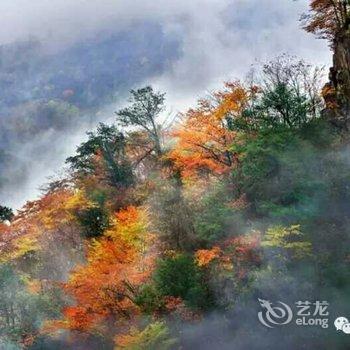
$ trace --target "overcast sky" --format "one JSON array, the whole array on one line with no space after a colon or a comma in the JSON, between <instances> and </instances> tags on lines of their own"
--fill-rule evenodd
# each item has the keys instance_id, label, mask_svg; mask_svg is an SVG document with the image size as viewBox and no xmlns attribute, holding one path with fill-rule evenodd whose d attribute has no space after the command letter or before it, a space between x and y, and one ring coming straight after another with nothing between
<instances>
[{"instance_id":1,"label":"overcast sky","mask_svg":"<svg viewBox=\"0 0 350 350\"><path fill-rule=\"evenodd\" d=\"M300 15L307 10L309 0L154 0L150 1L138 0L2 0L0 4L0 18L2 26L0 33L0 43L6 43L31 37L38 37L46 41L52 48L59 48L88 38L92 38L102 32L112 32L120 30L135 22L148 21L159 23L164 33L176 36L181 44L181 56L162 77L154 80L167 91L172 103L177 107L186 106L188 93L199 95L207 89L217 85L223 80L242 77L255 59L263 60L284 52L294 54L316 64L330 64L330 55L326 43L318 40L301 30L299 20Z\"/></svg>"},{"instance_id":2,"label":"overcast sky","mask_svg":"<svg viewBox=\"0 0 350 350\"><path fill-rule=\"evenodd\" d=\"M151 22L158 24L165 36L176 38L179 44L177 59L171 61L167 70L159 76L149 77L144 83L154 85L167 93L167 102L170 110L174 112L186 109L198 98L209 90L218 87L225 81L244 77L252 64L256 61L265 61L283 53L295 55L317 65L329 65L331 56L326 42L318 40L303 31L299 19L301 14L307 11L308 0L151 0L1 0L0 5L0 45L30 38L38 38L45 43L48 50L57 51L80 42L124 30L135 24ZM35 181L25 194L35 195L38 184ZM48 175L55 169L48 169Z\"/></svg>"},{"instance_id":3,"label":"overcast sky","mask_svg":"<svg viewBox=\"0 0 350 350\"><path fill-rule=\"evenodd\" d=\"M174 67L174 76L176 80L190 78L191 83L204 86L208 81L221 75L225 77L232 72L238 74L255 58L269 57L282 51L289 51L316 62L328 62L329 54L325 43L317 40L300 29L299 17L307 8L308 0L154 0L150 1L140 0L2 0L0 4L0 16L2 27L0 34L0 43L6 43L31 37L38 37L47 41L56 46L64 45L94 36L102 31L117 31L134 22L149 21L160 23L164 31L178 36L182 42L183 56Z\"/></svg>"}]
</instances>

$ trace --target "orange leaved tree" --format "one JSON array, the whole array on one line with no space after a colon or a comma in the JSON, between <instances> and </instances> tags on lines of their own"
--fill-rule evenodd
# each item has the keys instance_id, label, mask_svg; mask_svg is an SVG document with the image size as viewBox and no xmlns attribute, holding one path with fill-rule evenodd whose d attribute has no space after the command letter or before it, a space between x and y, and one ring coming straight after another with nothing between
<instances>
[{"instance_id":1,"label":"orange leaved tree","mask_svg":"<svg viewBox=\"0 0 350 350\"><path fill-rule=\"evenodd\" d=\"M241 117L250 99L250 92L239 83L226 83L223 90L215 92L208 98L199 100L197 109L190 109L184 116L184 123L173 134L177 139L177 144L170 154L171 158L174 162L182 171L184 175L192 175L199 172L208 171L218 175L226 172L235 164L236 160L235 154L232 152L231 147L237 133L235 124Z\"/></svg>"},{"instance_id":2,"label":"orange leaved tree","mask_svg":"<svg viewBox=\"0 0 350 350\"><path fill-rule=\"evenodd\" d=\"M350 2L347 0L312 0L310 4L310 10L309 14L303 16L303 20L305 21L305 28L306 30L315 34L322 38L326 38L332 42L337 35L346 27L350 25Z\"/></svg>"},{"instance_id":3,"label":"orange leaved tree","mask_svg":"<svg viewBox=\"0 0 350 350\"><path fill-rule=\"evenodd\" d=\"M146 214L143 210L133 207L129 207L116 214L115 221L109 230L107 230L102 238L93 240L88 248L87 263L76 268L65 286L65 290L73 297L75 304L64 309L64 320L49 322L45 330L65 329L86 332L102 332L106 330L106 334L116 333L116 327L132 323L139 312L138 308L134 301L134 297L138 287L147 280L152 270L154 256L147 247L152 241L152 235L147 233L147 219Z\"/></svg>"}]
</instances>

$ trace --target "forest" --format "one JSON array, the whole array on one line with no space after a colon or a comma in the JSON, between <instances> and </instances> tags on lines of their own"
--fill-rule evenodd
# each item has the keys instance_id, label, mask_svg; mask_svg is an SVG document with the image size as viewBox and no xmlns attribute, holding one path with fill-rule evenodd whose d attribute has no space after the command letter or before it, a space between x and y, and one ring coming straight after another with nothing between
<instances>
[{"instance_id":1,"label":"forest","mask_svg":"<svg viewBox=\"0 0 350 350\"><path fill-rule=\"evenodd\" d=\"M26 349L137 350L205 349L349 349L349 335L335 330L333 323L338 316L350 317L350 159L349 155L350 99L350 1L310 0L310 11L301 18L303 29L328 42L333 54L333 65L328 72L301 59L284 54L251 70L245 81L224 81L222 87L200 98L195 106L179 115L166 115L167 94L148 85L132 89L124 107L115 111L112 123L101 122L87 132L86 138L67 159L65 173L43 185L41 198L27 203L16 212L7 206L0 205L0 348L8 350ZM300 301L320 307L320 302L328 306L329 327L312 325L302 327L294 323L268 328L259 322L258 314L265 301L282 302L292 307ZM77 112L64 106L55 106L57 122ZM87 106L95 96L82 93Z\"/></svg>"}]
</instances>

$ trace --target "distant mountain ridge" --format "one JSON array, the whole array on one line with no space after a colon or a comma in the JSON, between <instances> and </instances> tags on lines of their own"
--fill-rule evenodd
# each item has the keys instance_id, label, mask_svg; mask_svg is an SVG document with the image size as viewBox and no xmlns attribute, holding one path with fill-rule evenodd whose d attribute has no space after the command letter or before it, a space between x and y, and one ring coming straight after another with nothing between
<instances>
[{"instance_id":1,"label":"distant mountain ridge","mask_svg":"<svg viewBox=\"0 0 350 350\"><path fill-rule=\"evenodd\" d=\"M97 116L97 112L105 106L116 102L117 98L126 94L128 90L150 77L161 74L170 63L179 56L178 45L175 39L165 36L159 25L144 23L114 34L100 35L95 38L74 44L69 47L51 52L37 40L32 39L0 46L0 202L12 204L14 200L9 198L13 191L26 185L26 179L32 171L37 168L33 160L40 163L42 168L60 166L65 156L62 145L67 137L87 128L85 125L97 122L101 116ZM40 155L41 160L31 156L30 151ZM32 142L27 150L26 142Z\"/></svg>"}]
</instances>

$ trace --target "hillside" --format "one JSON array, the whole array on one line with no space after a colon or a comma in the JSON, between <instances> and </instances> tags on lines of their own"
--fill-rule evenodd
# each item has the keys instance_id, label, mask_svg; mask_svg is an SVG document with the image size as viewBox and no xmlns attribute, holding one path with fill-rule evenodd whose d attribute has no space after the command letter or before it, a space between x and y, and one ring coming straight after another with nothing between
<instances>
[{"instance_id":1,"label":"hillside","mask_svg":"<svg viewBox=\"0 0 350 350\"><path fill-rule=\"evenodd\" d=\"M0 349L92 349L164 350L171 349L348 349L348 333L335 330L333 322L340 316L350 316L350 172L349 149L350 87L350 5L346 2L313 0L303 24L306 30L328 40L334 53L334 65L330 69L329 80L324 86L324 70L285 54L260 66L250 81L232 81L200 98L196 105L180 115L166 117L166 93L147 86L131 90L124 107L116 111L113 123L100 123L87 132L86 138L66 161L68 170L61 176L44 185L41 198L29 202L14 214L10 208L0 205ZM0 74L1 98L13 112L18 104L26 104L26 113L33 109L43 110L37 127L50 127L53 118L45 119L47 110L56 109L58 131L73 128L71 115L77 115L96 106L93 99L100 101L112 98L107 92L122 82L137 81L143 70L128 51L116 58L136 67L135 76L112 77L118 67L110 59L107 71L99 64L110 56L110 41L100 43L101 58L94 55L95 47L74 47L49 64L59 65L62 75L40 77L42 86L54 81L52 88L39 91L34 99L26 100L25 93L18 95L4 85L4 73ZM98 88L87 91L79 73L86 66L79 58L90 55L100 68L95 79ZM35 64L44 64L45 56L33 54L33 67L15 68L14 72L35 68ZM41 50L34 42L13 50ZM302 325L292 319L292 311L304 319ZM166 54L166 50L153 48L154 55ZM32 137L24 130L21 138ZM24 81L21 89L34 82ZM149 70L162 68L149 66Z\"/></svg>"}]
</instances>

